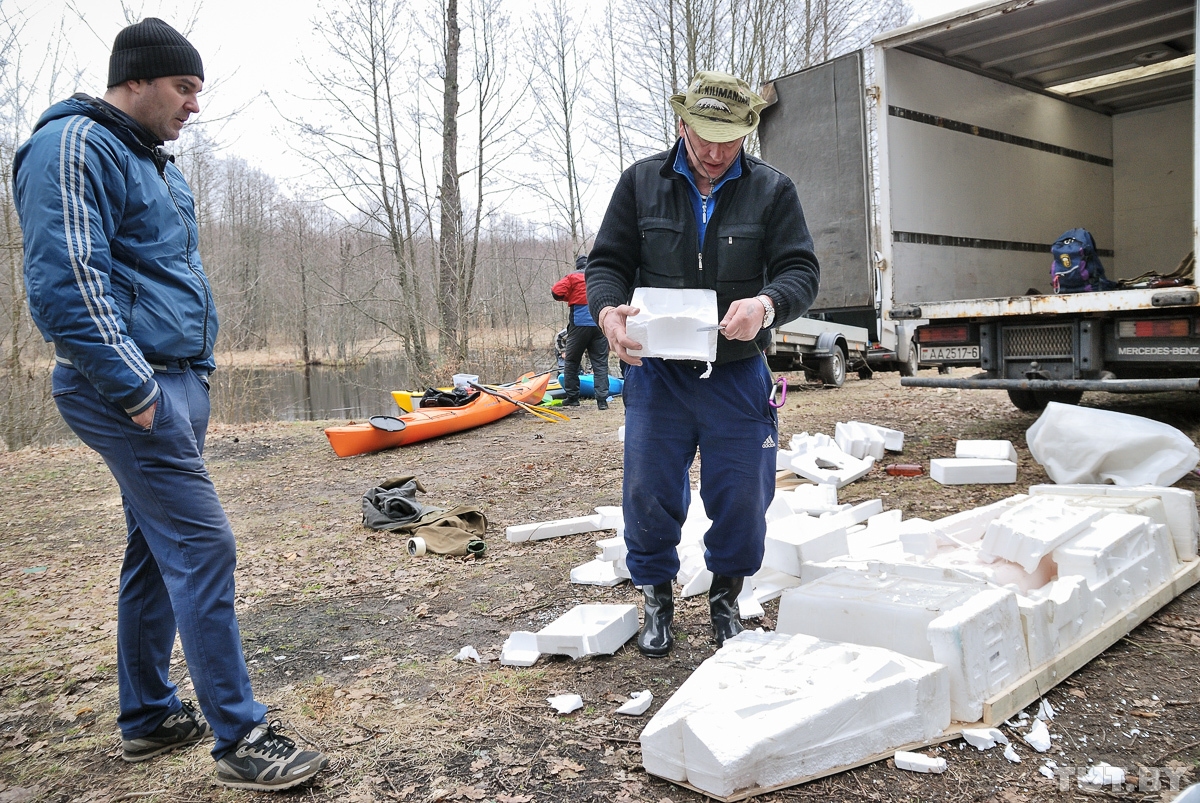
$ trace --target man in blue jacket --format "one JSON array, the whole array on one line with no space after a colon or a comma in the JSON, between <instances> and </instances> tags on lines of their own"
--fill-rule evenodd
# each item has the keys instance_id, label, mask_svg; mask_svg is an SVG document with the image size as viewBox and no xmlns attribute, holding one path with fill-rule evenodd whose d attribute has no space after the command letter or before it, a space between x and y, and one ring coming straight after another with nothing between
<instances>
[{"instance_id":1,"label":"man in blue jacket","mask_svg":"<svg viewBox=\"0 0 1200 803\"><path fill-rule=\"evenodd\" d=\"M52 393L63 417L80 439L102 456L120 486L128 533L118 597L118 684L123 757L135 763L214 735L218 782L236 788L271 790L291 787L313 776L328 763L321 753L302 750L265 721L266 707L253 698L234 609L235 539L202 458L209 413L208 380L218 326L210 287L200 261L194 201L183 176L161 145L177 138L189 117L197 112L204 77L201 56L184 37L160 19L148 18L118 33L109 64L108 90L102 100L79 94L50 108L17 153L13 169L16 200L24 237L26 286L32 317L57 354ZM200 705L180 701L168 674L177 630Z\"/></svg>"}]
</instances>

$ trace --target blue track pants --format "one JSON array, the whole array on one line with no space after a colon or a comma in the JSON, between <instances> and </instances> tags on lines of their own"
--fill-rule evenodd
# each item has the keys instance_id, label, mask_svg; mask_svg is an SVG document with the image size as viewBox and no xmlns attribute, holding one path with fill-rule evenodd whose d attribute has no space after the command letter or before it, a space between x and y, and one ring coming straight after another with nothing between
<instances>
[{"instance_id":1,"label":"blue track pants","mask_svg":"<svg viewBox=\"0 0 1200 803\"><path fill-rule=\"evenodd\" d=\"M623 391L626 418L623 505L628 567L635 585L656 584L674 579L680 567L676 551L690 499L689 471L698 447L702 458L700 493L712 525L704 537L706 565L712 573L730 577L750 576L760 568L764 550L765 512L774 495L778 418L767 402L772 380L761 356L713 366L712 375L703 380L704 363L643 358L643 366L627 366Z\"/></svg>"},{"instance_id":2,"label":"blue track pants","mask_svg":"<svg viewBox=\"0 0 1200 803\"><path fill-rule=\"evenodd\" d=\"M101 455L120 486L128 533L118 597L118 675L120 714L117 722L126 740L147 735L182 706L167 673L177 628L200 707L215 733L214 757L219 757L266 717L266 707L253 698L234 609L235 539L202 458L210 407L207 388L194 370L155 374L161 392L151 430L141 429L118 407L105 400L77 369L59 364L53 372L53 394L62 416L82 441Z\"/></svg>"}]
</instances>

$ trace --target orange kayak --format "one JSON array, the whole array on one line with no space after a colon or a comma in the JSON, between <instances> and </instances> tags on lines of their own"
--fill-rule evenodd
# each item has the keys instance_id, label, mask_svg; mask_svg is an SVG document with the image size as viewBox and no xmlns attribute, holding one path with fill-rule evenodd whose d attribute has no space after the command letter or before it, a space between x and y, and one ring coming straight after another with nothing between
<instances>
[{"instance_id":1,"label":"orange kayak","mask_svg":"<svg viewBox=\"0 0 1200 803\"><path fill-rule=\"evenodd\" d=\"M370 453L397 446L419 442L450 433L477 427L503 418L518 409L515 405L481 392L474 401L461 407L418 409L398 417L405 425L401 431L386 431L375 427L368 423L357 423L326 428L325 432L335 453L340 457ZM495 390L518 401L535 404L543 398L549 379L548 373L520 380L510 387Z\"/></svg>"}]
</instances>

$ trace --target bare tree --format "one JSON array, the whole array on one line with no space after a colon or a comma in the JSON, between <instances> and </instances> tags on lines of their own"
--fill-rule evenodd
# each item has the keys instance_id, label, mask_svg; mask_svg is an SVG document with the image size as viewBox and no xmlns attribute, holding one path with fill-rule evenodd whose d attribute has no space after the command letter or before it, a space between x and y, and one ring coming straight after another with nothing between
<instances>
[{"instance_id":1,"label":"bare tree","mask_svg":"<svg viewBox=\"0 0 1200 803\"><path fill-rule=\"evenodd\" d=\"M57 417L50 396L49 378L53 352L40 335L27 312L23 265L23 241L10 181L17 148L32 133L34 122L46 104L38 98L54 98L65 75L65 58L58 45L32 55L25 46L27 17L11 5L0 8L0 177L0 277L0 359L2 363L0 390L0 437L11 450L35 443ZM58 41L67 42L64 34Z\"/></svg>"},{"instance_id":2,"label":"bare tree","mask_svg":"<svg viewBox=\"0 0 1200 803\"><path fill-rule=\"evenodd\" d=\"M415 125L413 85L406 77L410 66L406 61L411 14L402 0L353 0L330 8L320 28L334 62L304 64L330 119L322 122L290 119L311 147L299 151L301 156L310 160L328 188L356 210L363 234L382 239L390 256L395 293L389 293L383 276L342 296L342 301L399 338L416 375L423 376L431 364L426 330L430 322L424 306L415 236L428 217L430 210L419 208L411 194L407 175L411 146L417 136L406 131L405 125ZM392 313L381 312L380 302Z\"/></svg>"},{"instance_id":3,"label":"bare tree","mask_svg":"<svg viewBox=\"0 0 1200 803\"><path fill-rule=\"evenodd\" d=\"M533 25L527 37L529 54L536 77L533 88L541 115L541 130L529 141L534 157L550 170L551 179L543 184L533 183L528 186L548 200L556 211L571 241L573 251L578 251L586 238L583 219L581 182L578 169L578 155L584 140L578 115L589 76L590 53L581 49L582 25L572 16L568 0L551 0L547 12L535 11Z\"/></svg>"},{"instance_id":4,"label":"bare tree","mask_svg":"<svg viewBox=\"0 0 1200 803\"><path fill-rule=\"evenodd\" d=\"M458 368L466 363L465 345L460 340L459 326L462 303L463 230L462 203L458 165L459 63L461 44L457 0L443 0L442 73L442 125L441 178L439 196L440 220L438 254L438 304L440 324L439 351L443 357L449 357Z\"/></svg>"}]
</instances>

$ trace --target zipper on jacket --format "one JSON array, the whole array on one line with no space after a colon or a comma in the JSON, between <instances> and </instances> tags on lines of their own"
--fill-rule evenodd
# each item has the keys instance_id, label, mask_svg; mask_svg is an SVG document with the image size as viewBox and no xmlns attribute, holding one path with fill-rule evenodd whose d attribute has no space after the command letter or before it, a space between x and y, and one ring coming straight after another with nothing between
<instances>
[{"instance_id":1,"label":"zipper on jacket","mask_svg":"<svg viewBox=\"0 0 1200 803\"><path fill-rule=\"evenodd\" d=\"M702 215L702 223L706 230L708 222L708 200L710 196L700 195L701 199ZM703 270L703 259L702 248L698 253L698 268L701 273Z\"/></svg>"},{"instance_id":2,"label":"zipper on jacket","mask_svg":"<svg viewBox=\"0 0 1200 803\"><path fill-rule=\"evenodd\" d=\"M207 347L207 329L210 316L211 296L207 284L202 276L191 263L191 247L192 243L191 230L187 223L187 219L179 205L169 181L165 174L165 166L160 172L172 201L181 219L187 235L185 257L185 261L190 272L199 280L204 293L204 321L202 331L201 353L196 356L202 358Z\"/></svg>"}]
</instances>

